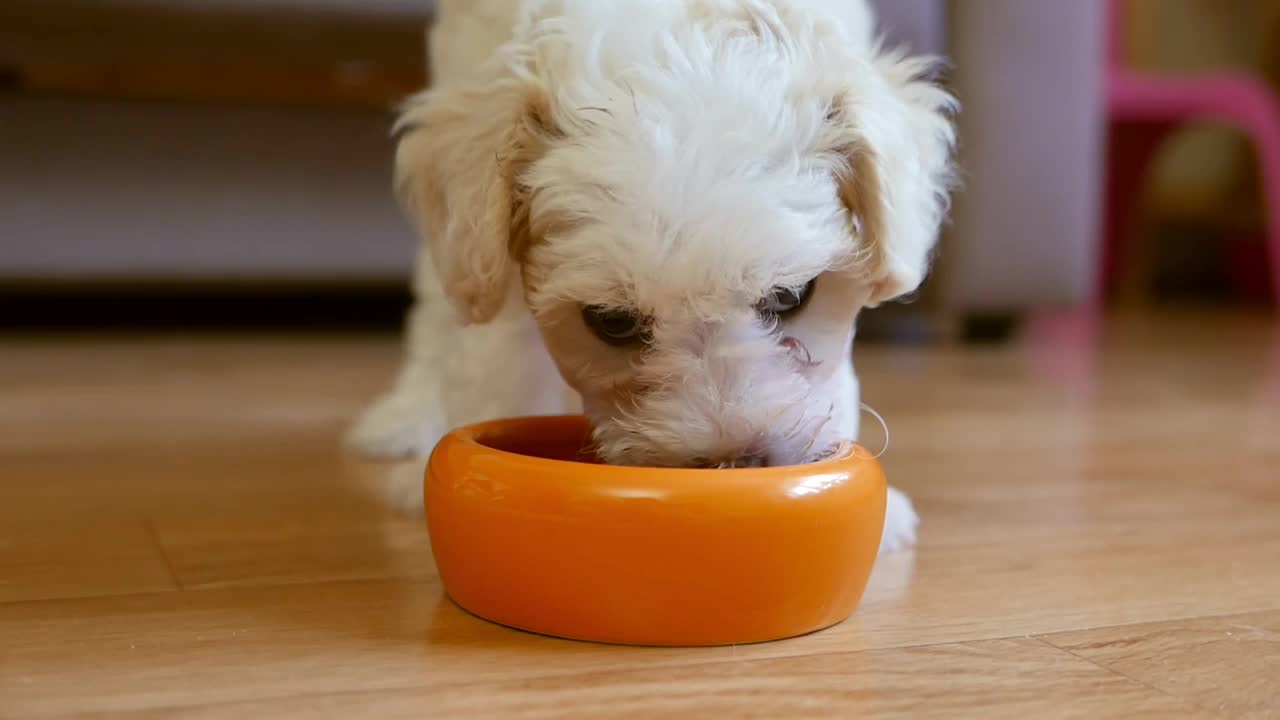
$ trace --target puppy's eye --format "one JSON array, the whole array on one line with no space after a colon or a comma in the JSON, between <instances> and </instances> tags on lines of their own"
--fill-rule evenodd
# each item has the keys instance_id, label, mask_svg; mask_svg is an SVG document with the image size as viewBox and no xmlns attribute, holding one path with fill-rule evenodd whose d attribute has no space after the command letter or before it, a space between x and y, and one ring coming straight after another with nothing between
<instances>
[{"instance_id":1,"label":"puppy's eye","mask_svg":"<svg viewBox=\"0 0 1280 720\"><path fill-rule=\"evenodd\" d=\"M816 277L801 288L783 287L777 287L771 290L768 295L757 304L757 310L763 315L785 316L795 312L803 307L811 294L816 282Z\"/></svg>"},{"instance_id":2,"label":"puppy's eye","mask_svg":"<svg viewBox=\"0 0 1280 720\"><path fill-rule=\"evenodd\" d=\"M640 343L644 340L646 325L643 318L636 311L601 306L584 306L582 310L583 318L589 329L601 340L610 345L621 347Z\"/></svg>"}]
</instances>

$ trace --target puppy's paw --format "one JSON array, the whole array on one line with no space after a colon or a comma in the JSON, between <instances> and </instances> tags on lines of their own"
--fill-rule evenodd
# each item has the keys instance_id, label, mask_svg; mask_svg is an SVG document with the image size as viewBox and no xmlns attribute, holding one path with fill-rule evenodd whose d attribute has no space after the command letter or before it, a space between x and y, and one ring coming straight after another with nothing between
<instances>
[{"instance_id":1,"label":"puppy's paw","mask_svg":"<svg viewBox=\"0 0 1280 720\"><path fill-rule=\"evenodd\" d=\"M887 497L885 523L879 553L884 554L899 551L914 546L919 519L909 498L898 489L889 487Z\"/></svg>"},{"instance_id":2,"label":"puppy's paw","mask_svg":"<svg viewBox=\"0 0 1280 720\"><path fill-rule=\"evenodd\" d=\"M424 478L426 458L398 463L388 473L386 489L386 500L393 509L410 516L421 516L424 511Z\"/></svg>"},{"instance_id":3,"label":"puppy's paw","mask_svg":"<svg viewBox=\"0 0 1280 720\"><path fill-rule=\"evenodd\" d=\"M377 458L402 458L428 455L443 435L445 422L438 410L401 395L392 393L379 399L353 425L346 438L347 445L365 456Z\"/></svg>"}]
</instances>

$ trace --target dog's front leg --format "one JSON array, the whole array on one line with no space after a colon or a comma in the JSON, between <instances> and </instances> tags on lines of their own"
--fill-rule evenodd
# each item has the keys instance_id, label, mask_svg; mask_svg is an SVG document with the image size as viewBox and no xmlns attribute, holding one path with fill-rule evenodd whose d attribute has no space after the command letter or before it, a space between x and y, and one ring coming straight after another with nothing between
<instances>
[{"instance_id":1,"label":"dog's front leg","mask_svg":"<svg viewBox=\"0 0 1280 720\"><path fill-rule=\"evenodd\" d=\"M408 319L405 358L393 388L370 406L349 432L348 443L366 457L404 460L389 471L388 490L394 504L408 510L420 510L422 466L439 439L453 427L503 417L573 411L572 394L564 385L541 342L535 326L524 305L519 287L513 288L506 306L494 319L486 324L463 326L441 290L426 253L422 253L415 281L416 299Z\"/></svg>"},{"instance_id":2,"label":"dog's front leg","mask_svg":"<svg viewBox=\"0 0 1280 720\"><path fill-rule=\"evenodd\" d=\"M888 490L884 527L879 552L883 554L904 550L915 545L919 518L909 497L898 488L890 486ZM840 415L842 421L841 432L846 437L859 438L861 398L859 381L850 360L837 377L839 384L835 394L842 399L844 410Z\"/></svg>"},{"instance_id":3,"label":"dog's front leg","mask_svg":"<svg viewBox=\"0 0 1280 720\"><path fill-rule=\"evenodd\" d=\"M885 524L880 547L880 554L895 552L906 549L914 545L916 541L916 532L919 521L918 516L909 497L900 490L891 486L888 490Z\"/></svg>"}]
</instances>

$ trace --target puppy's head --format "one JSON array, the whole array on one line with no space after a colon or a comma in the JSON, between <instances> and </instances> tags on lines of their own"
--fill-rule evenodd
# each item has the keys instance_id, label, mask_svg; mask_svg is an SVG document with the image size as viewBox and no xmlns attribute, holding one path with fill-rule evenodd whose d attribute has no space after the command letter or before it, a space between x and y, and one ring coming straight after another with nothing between
<instances>
[{"instance_id":1,"label":"puppy's head","mask_svg":"<svg viewBox=\"0 0 1280 720\"><path fill-rule=\"evenodd\" d=\"M786 2L692 0L659 4L565 2L555 17L529 17L487 68L413 99L402 116L397 178L402 195L418 217L442 285L466 322L487 322L500 309L510 283L518 281L564 378L582 395L602 457L611 463L668 466L722 466L800 463L820 456L857 432L857 390L849 359L857 310L914 290L922 280L945 206L951 142L950 97L923 79L928 63L880 51L833 20L808 14Z\"/></svg>"}]
</instances>

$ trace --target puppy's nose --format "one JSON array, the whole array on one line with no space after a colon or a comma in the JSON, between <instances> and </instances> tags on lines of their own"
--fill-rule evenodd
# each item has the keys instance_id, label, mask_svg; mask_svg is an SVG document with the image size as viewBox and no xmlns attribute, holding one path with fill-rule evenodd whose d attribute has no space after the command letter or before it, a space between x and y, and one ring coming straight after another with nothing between
<instances>
[{"instance_id":1,"label":"puppy's nose","mask_svg":"<svg viewBox=\"0 0 1280 720\"><path fill-rule=\"evenodd\" d=\"M787 350L792 359L802 368L810 368L815 367L821 363L814 361L810 352L803 342L796 338L791 336L785 336L778 342L782 347Z\"/></svg>"}]
</instances>

